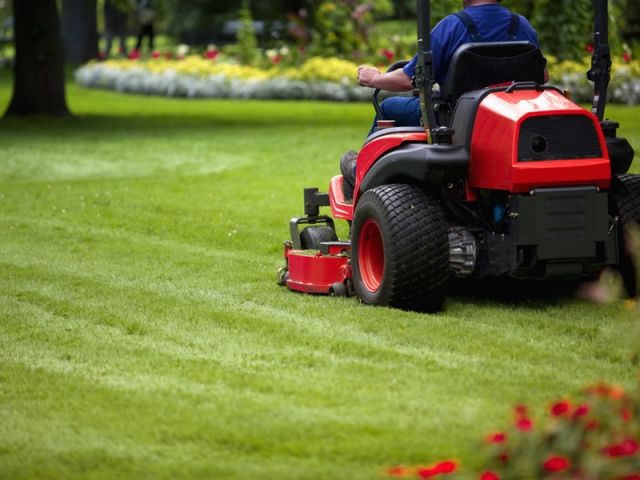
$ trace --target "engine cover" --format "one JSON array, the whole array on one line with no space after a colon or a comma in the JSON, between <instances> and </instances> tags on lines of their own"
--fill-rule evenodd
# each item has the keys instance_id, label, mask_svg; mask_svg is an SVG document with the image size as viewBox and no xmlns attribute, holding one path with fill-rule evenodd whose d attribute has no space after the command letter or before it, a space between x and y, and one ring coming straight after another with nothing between
<instances>
[{"instance_id":1,"label":"engine cover","mask_svg":"<svg viewBox=\"0 0 640 480\"><path fill-rule=\"evenodd\" d=\"M611 175L608 154L603 135L595 115L572 102L555 88L532 88L506 90L461 97L454 116L453 125L457 132L461 126L467 126L466 138L461 139L467 144L470 158L469 187L493 189L519 193L527 192L533 188L585 185L594 185L600 188L608 188Z\"/></svg>"}]
</instances>

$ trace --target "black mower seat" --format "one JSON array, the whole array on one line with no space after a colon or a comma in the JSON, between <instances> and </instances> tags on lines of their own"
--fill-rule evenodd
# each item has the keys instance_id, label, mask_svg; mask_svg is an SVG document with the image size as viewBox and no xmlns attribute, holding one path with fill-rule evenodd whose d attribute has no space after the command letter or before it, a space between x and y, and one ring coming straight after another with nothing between
<instances>
[{"instance_id":1,"label":"black mower seat","mask_svg":"<svg viewBox=\"0 0 640 480\"><path fill-rule=\"evenodd\" d=\"M470 43L462 45L458 48L452 57L445 81L441 88L442 101L453 106L459 97L466 92L508 82L534 81L542 85L544 81L545 60L540 50L533 44L527 41L516 42L500 42Z\"/></svg>"}]
</instances>

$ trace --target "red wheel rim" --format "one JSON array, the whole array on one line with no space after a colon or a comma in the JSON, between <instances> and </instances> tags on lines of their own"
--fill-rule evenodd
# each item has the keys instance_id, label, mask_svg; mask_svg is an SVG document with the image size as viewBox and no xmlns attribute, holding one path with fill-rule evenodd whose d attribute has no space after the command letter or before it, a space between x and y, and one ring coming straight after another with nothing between
<instances>
[{"instance_id":1,"label":"red wheel rim","mask_svg":"<svg viewBox=\"0 0 640 480\"><path fill-rule=\"evenodd\" d=\"M384 269L384 248L381 233L377 223L372 219L367 219L361 229L358 247L358 262L361 276L364 284L369 291L374 292L378 290L383 279Z\"/></svg>"}]
</instances>

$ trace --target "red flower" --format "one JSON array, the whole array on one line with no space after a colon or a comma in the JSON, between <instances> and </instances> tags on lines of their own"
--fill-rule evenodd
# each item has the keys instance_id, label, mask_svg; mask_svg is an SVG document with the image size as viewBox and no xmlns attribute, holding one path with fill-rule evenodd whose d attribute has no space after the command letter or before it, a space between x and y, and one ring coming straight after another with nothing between
<instances>
[{"instance_id":1,"label":"red flower","mask_svg":"<svg viewBox=\"0 0 640 480\"><path fill-rule=\"evenodd\" d=\"M132 60L140 58L139 50L137 49L133 49L135 50L132 50L128 57L128 58Z\"/></svg>"},{"instance_id":2,"label":"red flower","mask_svg":"<svg viewBox=\"0 0 640 480\"><path fill-rule=\"evenodd\" d=\"M615 399L619 399L624 397L625 395L625 390L620 387L612 387L609 392L609 394L610 398Z\"/></svg>"},{"instance_id":3,"label":"red flower","mask_svg":"<svg viewBox=\"0 0 640 480\"><path fill-rule=\"evenodd\" d=\"M516 422L515 425L516 428L521 431L524 432L530 431L533 427L533 424L531 420L527 418L522 418Z\"/></svg>"},{"instance_id":4,"label":"red flower","mask_svg":"<svg viewBox=\"0 0 640 480\"><path fill-rule=\"evenodd\" d=\"M164 56L166 60L167 59L171 59L172 58L172 54L169 52L165 52Z\"/></svg>"},{"instance_id":5,"label":"red flower","mask_svg":"<svg viewBox=\"0 0 640 480\"><path fill-rule=\"evenodd\" d=\"M155 59L160 58L161 55L160 52L156 51L154 51L152 55L153 58Z\"/></svg>"},{"instance_id":6,"label":"red flower","mask_svg":"<svg viewBox=\"0 0 640 480\"><path fill-rule=\"evenodd\" d=\"M382 51L381 49L381 54L385 56L390 60L388 61L392 61L394 57L394 53L391 52L385 49L383 49Z\"/></svg>"},{"instance_id":7,"label":"red flower","mask_svg":"<svg viewBox=\"0 0 640 480\"><path fill-rule=\"evenodd\" d=\"M300 53L304 53L305 51L305 47L302 45L298 47L298 49Z\"/></svg>"},{"instance_id":8,"label":"red flower","mask_svg":"<svg viewBox=\"0 0 640 480\"><path fill-rule=\"evenodd\" d=\"M623 59L627 62L629 62L631 60L631 56L629 54L625 53L624 55L623 53Z\"/></svg>"},{"instance_id":9,"label":"red flower","mask_svg":"<svg viewBox=\"0 0 640 480\"><path fill-rule=\"evenodd\" d=\"M205 55L207 59L209 59L213 60L219 55L219 51L218 50L214 50L212 51L207 51Z\"/></svg>"},{"instance_id":10,"label":"red flower","mask_svg":"<svg viewBox=\"0 0 640 480\"><path fill-rule=\"evenodd\" d=\"M633 474L623 478L623 480L640 480L640 474Z\"/></svg>"},{"instance_id":11,"label":"red flower","mask_svg":"<svg viewBox=\"0 0 640 480\"><path fill-rule=\"evenodd\" d=\"M504 452L503 452L497 456L497 460L501 463L507 463L509 459L509 457L506 451Z\"/></svg>"},{"instance_id":12,"label":"red flower","mask_svg":"<svg viewBox=\"0 0 640 480\"><path fill-rule=\"evenodd\" d=\"M396 467L392 467L390 468L386 471L386 475L392 477L404 477L409 476L411 472L407 469L405 467L397 466Z\"/></svg>"},{"instance_id":13,"label":"red flower","mask_svg":"<svg viewBox=\"0 0 640 480\"><path fill-rule=\"evenodd\" d=\"M583 404L579 406L576 409L574 413L574 417L577 417L586 415L589 411L589 407L587 404Z\"/></svg>"},{"instance_id":14,"label":"red flower","mask_svg":"<svg viewBox=\"0 0 640 480\"><path fill-rule=\"evenodd\" d=\"M570 405L568 401L564 401L553 404L551 407L550 410L551 415L555 417L558 417L569 413L570 409Z\"/></svg>"},{"instance_id":15,"label":"red flower","mask_svg":"<svg viewBox=\"0 0 640 480\"><path fill-rule=\"evenodd\" d=\"M516 405L514 408L514 413L517 418L522 418L527 416L527 408L525 405L519 404L521 405Z\"/></svg>"},{"instance_id":16,"label":"red flower","mask_svg":"<svg viewBox=\"0 0 640 480\"><path fill-rule=\"evenodd\" d=\"M621 416L623 420L623 421L627 422L631 419L632 415L630 409L627 407L625 407L621 412Z\"/></svg>"},{"instance_id":17,"label":"red flower","mask_svg":"<svg viewBox=\"0 0 640 480\"><path fill-rule=\"evenodd\" d=\"M500 477L496 474L494 472L488 471L489 472L484 472L481 476L479 480L500 480Z\"/></svg>"},{"instance_id":18,"label":"red flower","mask_svg":"<svg viewBox=\"0 0 640 480\"><path fill-rule=\"evenodd\" d=\"M432 467L428 467L423 469L418 470L417 475L422 478L429 478L434 477L441 474L446 474L451 473L455 471L457 467L456 463L452 461L444 461L439 463Z\"/></svg>"},{"instance_id":19,"label":"red flower","mask_svg":"<svg viewBox=\"0 0 640 480\"><path fill-rule=\"evenodd\" d=\"M589 52L590 53L594 51L594 48L592 44L587 44L585 48L587 52Z\"/></svg>"},{"instance_id":20,"label":"red flower","mask_svg":"<svg viewBox=\"0 0 640 480\"><path fill-rule=\"evenodd\" d=\"M552 456L545 461L543 465L544 469L549 472L556 472L568 469L570 465L570 460L565 457L556 456Z\"/></svg>"},{"instance_id":21,"label":"red flower","mask_svg":"<svg viewBox=\"0 0 640 480\"><path fill-rule=\"evenodd\" d=\"M637 442L632 439L627 439L619 444L603 448L603 453L604 453L611 457L616 457L623 456L632 455L638 452L639 448Z\"/></svg>"},{"instance_id":22,"label":"red flower","mask_svg":"<svg viewBox=\"0 0 640 480\"><path fill-rule=\"evenodd\" d=\"M497 432L499 433L494 433L487 436L486 439L487 443L502 443L506 440L506 435L501 432Z\"/></svg>"},{"instance_id":23,"label":"red flower","mask_svg":"<svg viewBox=\"0 0 640 480\"><path fill-rule=\"evenodd\" d=\"M100 59L101 60L106 58L106 52L99 52L98 55L98 59Z\"/></svg>"},{"instance_id":24,"label":"red flower","mask_svg":"<svg viewBox=\"0 0 640 480\"><path fill-rule=\"evenodd\" d=\"M281 56L277 56L273 58L272 61L274 64L278 64L281 60Z\"/></svg>"}]
</instances>

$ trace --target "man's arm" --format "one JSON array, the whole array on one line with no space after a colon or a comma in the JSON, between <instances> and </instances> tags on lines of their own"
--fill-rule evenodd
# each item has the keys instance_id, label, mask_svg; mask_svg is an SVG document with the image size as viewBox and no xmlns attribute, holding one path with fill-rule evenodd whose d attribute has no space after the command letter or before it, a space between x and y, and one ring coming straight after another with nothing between
<instances>
[{"instance_id":1,"label":"man's arm","mask_svg":"<svg viewBox=\"0 0 640 480\"><path fill-rule=\"evenodd\" d=\"M376 68L362 65L358 69L358 82L361 86L379 89L394 92L403 92L413 90L413 86L410 78L406 75L402 69L395 70L391 72L382 73Z\"/></svg>"}]
</instances>

